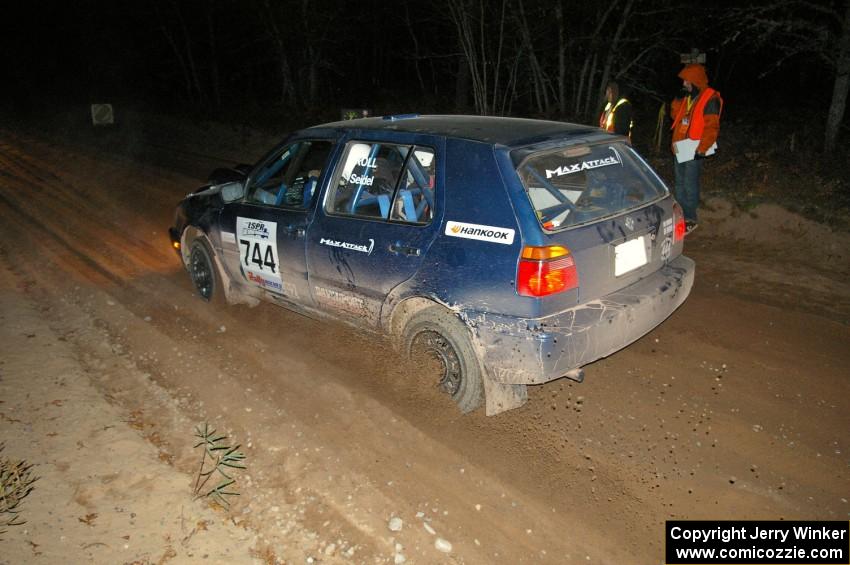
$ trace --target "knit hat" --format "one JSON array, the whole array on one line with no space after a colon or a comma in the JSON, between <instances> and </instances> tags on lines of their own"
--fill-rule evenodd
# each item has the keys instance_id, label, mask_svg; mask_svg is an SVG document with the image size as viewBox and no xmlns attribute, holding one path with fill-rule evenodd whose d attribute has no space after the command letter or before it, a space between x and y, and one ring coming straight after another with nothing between
<instances>
[{"instance_id":1,"label":"knit hat","mask_svg":"<svg viewBox=\"0 0 850 565\"><path fill-rule=\"evenodd\" d=\"M708 85L708 78L704 66L700 64L687 64L678 75L678 77L693 84L700 90L704 90Z\"/></svg>"}]
</instances>

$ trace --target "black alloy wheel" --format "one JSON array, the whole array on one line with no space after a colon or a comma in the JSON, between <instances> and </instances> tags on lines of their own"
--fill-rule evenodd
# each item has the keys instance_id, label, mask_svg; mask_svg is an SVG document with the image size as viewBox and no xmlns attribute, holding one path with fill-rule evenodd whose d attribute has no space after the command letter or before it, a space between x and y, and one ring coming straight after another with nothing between
<instances>
[{"instance_id":1,"label":"black alloy wheel","mask_svg":"<svg viewBox=\"0 0 850 565\"><path fill-rule=\"evenodd\" d=\"M197 242L193 245L190 257L190 264L189 268L191 277L196 289L202 298L207 301L211 300L215 289L215 277L212 262L208 252L202 243Z\"/></svg>"},{"instance_id":2,"label":"black alloy wheel","mask_svg":"<svg viewBox=\"0 0 850 565\"><path fill-rule=\"evenodd\" d=\"M414 351L424 353L437 360L441 366L441 375L437 386L444 392L454 398L457 394L461 387L463 376L461 363L457 352L449 341L437 332L430 330L426 330L417 334L411 344Z\"/></svg>"},{"instance_id":3,"label":"black alloy wheel","mask_svg":"<svg viewBox=\"0 0 850 565\"><path fill-rule=\"evenodd\" d=\"M479 408L484 398L482 369L472 343L469 329L455 313L439 305L434 305L418 311L408 320L402 333L402 338L407 355L412 358L424 354L438 362L433 368L436 385L454 401L462 413L467 413Z\"/></svg>"}]
</instances>

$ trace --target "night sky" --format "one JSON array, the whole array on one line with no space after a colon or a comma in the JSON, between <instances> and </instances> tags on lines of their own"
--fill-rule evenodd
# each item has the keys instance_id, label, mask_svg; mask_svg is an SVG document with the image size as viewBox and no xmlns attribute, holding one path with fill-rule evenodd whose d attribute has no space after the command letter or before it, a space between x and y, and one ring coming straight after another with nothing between
<instances>
[{"instance_id":1,"label":"night sky","mask_svg":"<svg viewBox=\"0 0 850 565\"><path fill-rule=\"evenodd\" d=\"M794 2L774 0L749 4L645 0L598 2L511 0L480 3L469 0L367 2L244 0L154 0L131 3L91 1L30 4L5 20L0 49L5 76L1 107L26 115L50 108L106 101L169 111L189 111L211 117L277 116L295 127L337 117L341 107L366 107L379 114L401 112L486 113L592 122L599 109L604 78L616 79L632 99L639 114L651 116L682 87L676 76L681 67L680 54L695 48L704 53L712 85L723 93L728 118L798 116L824 120L830 103L842 39L847 33L847 1Z\"/></svg>"}]
</instances>

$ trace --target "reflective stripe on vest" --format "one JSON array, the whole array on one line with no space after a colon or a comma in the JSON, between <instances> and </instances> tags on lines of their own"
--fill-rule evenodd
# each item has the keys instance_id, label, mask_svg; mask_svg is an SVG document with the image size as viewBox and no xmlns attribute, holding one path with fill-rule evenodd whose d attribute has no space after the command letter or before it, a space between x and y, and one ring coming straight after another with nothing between
<instances>
[{"instance_id":1,"label":"reflective stripe on vest","mask_svg":"<svg viewBox=\"0 0 850 565\"><path fill-rule=\"evenodd\" d=\"M716 94L720 103L720 113L722 110L723 102L719 92L707 86L699 95L696 101L690 106L690 112L686 101L682 102L670 130L674 130L685 117L688 116L688 128L687 137L693 140L701 140L705 124L704 113L704 109L709 100Z\"/></svg>"},{"instance_id":2,"label":"reflective stripe on vest","mask_svg":"<svg viewBox=\"0 0 850 565\"><path fill-rule=\"evenodd\" d=\"M618 107L623 104L628 102L627 98L622 98L612 107L610 102L607 103L603 112L600 118L600 127L609 132L614 132L614 115Z\"/></svg>"}]
</instances>

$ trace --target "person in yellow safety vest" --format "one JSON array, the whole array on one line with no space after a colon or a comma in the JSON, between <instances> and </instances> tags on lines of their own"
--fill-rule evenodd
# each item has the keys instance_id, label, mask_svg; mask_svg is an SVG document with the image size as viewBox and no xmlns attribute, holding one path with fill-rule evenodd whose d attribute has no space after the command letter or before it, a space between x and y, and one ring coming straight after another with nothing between
<instances>
[{"instance_id":1,"label":"person in yellow safety vest","mask_svg":"<svg viewBox=\"0 0 850 565\"><path fill-rule=\"evenodd\" d=\"M605 91L606 99L606 104L600 117L599 124L600 128L612 133L631 137L631 133L633 124L632 115L632 106L629 100L625 96L621 97L618 84L612 80L607 86Z\"/></svg>"}]
</instances>

